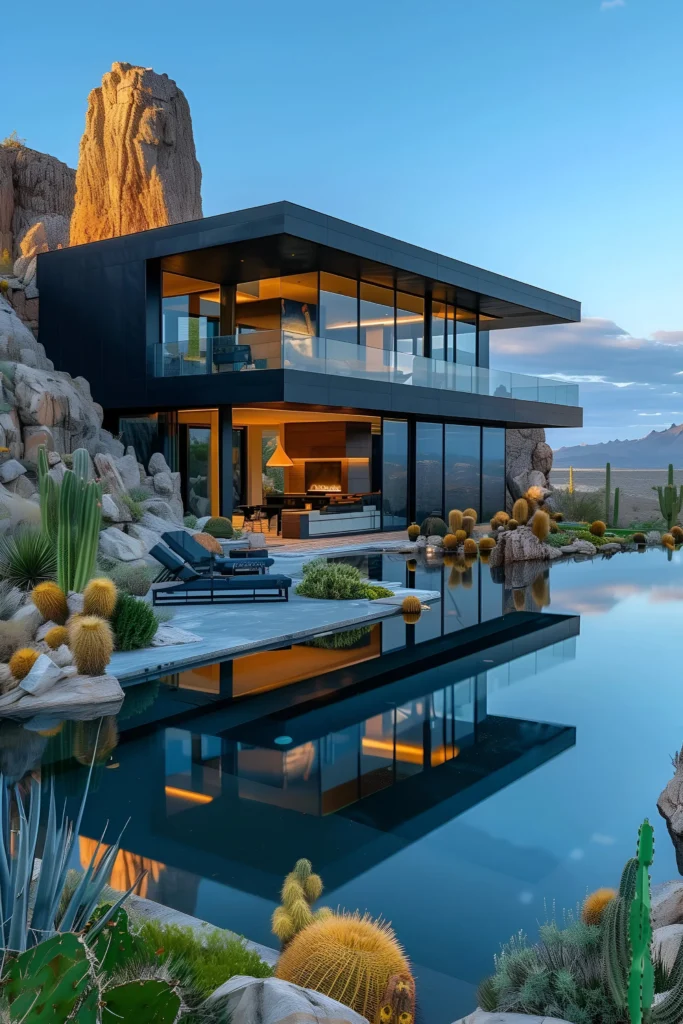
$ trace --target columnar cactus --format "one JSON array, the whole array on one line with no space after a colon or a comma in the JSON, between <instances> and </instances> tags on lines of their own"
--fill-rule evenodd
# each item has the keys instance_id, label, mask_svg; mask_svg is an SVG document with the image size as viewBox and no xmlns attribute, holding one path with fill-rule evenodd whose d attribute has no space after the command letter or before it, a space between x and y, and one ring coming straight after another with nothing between
<instances>
[{"instance_id":1,"label":"columnar cactus","mask_svg":"<svg viewBox=\"0 0 683 1024\"><path fill-rule=\"evenodd\" d=\"M647 818L640 827L637 850L636 881L636 891L630 907L628 933L631 952L631 964L629 974L627 1002L632 1024L649 1024L654 996L654 972L651 951L652 936L649 869L653 863L654 845L654 835L652 827Z\"/></svg>"},{"instance_id":2,"label":"columnar cactus","mask_svg":"<svg viewBox=\"0 0 683 1024\"><path fill-rule=\"evenodd\" d=\"M306 859L301 859L296 862L295 869L286 876L281 892L282 904L275 909L272 918L272 931L280 940L283 950L301 930L331 914L329 908L322 907L317 911L312 911L312 906L322 893L323 885L320 876L312 872L311 862Z\"/></svg>"},{"instance_id":3,"label":"columnar cactus","mask_svg":"<svg viewBox=\"0 0 683 1024\"><path fill-rule=\"evenodd\" d=\"M658 494L660 511L667 524L667 529L670 531L677 521L681 512L683 505L683 485L678 490L674 484L674 473L673 464L669 464L668 471L668 482L664 487L658 486L653 488Z\"/></svg>"},{"instance_id":4,"label":"columnar cactus","mask_svg":"<svg viewBox=\"0 0 683 1024\"><path fill-rule=\"evenodd\" d=\"M88 482L80 475L69 469L65 474L60 488L57 542L58 582L65 594L72 590L81 591L93 574L97 552L101 519L101 487L93 481ZM79 461L79 473L83 470Z\"/></svg>"}]
</instances>

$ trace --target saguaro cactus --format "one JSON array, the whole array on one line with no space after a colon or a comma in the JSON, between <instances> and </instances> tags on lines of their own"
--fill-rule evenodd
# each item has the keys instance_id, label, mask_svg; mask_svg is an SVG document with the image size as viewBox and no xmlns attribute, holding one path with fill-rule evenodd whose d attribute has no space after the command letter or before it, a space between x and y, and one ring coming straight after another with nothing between
<instances>
[{"instance_id":1,"label":"saguaro cactus","mask_svg":"<svg viewBox=\"0 0 683 1024\"><path fill-rule=\"evenodd\" d=\"M84 461L78 457L80 452L75 452L73 457L78 471L67 470L60 487L57 538L58 582L65 594L72 590L81 591L93 574L97 552L101 517L101 485L87 479Z\"/></svg>"},{"instance_id":2,"label":"saguaro cactus","mask_svg":"<svg viewBox=\"0 0 683 1024\"><path fill-rule=\"evenodd\" d=\"M52 542L56 544L57 536L59 493L59 486L49 474L49 465L45 446L41 445L38 450L38 473L42 531Z\"/></svg>"},{"instance_id":3,"label":"saguaro cactus","mask_svg":"<svg viewBox=\"0 0 683 1024\"><path fill-rule=\"evenodd\" d=\"M674 473L673 464L669 464L668 471L668 482L664 487L660 486L652 488L657 491L659 501L660 511L667 524L667 529L671 530L676 523L680 514L683 503L683 485L678 490L674 484Z\"/></svg>"},{"instance_id":4,"label":"saguaro cactus","mask_svg":"<svg viewBox=\"0 0 683 1024\"><path fill-rule=\"evenodd\" d=\"M611 465L608 461L606 464L605 489L605 523L610 524L611 498Z\"/></svg>"}]
</instances>

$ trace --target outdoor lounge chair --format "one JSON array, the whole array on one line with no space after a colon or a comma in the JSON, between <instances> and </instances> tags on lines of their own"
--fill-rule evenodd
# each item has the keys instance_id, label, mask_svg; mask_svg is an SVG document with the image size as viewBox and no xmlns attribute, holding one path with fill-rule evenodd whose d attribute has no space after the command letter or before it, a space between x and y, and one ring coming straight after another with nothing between
<instances>
[{"instance_id":1,"label":"outdoor lounge chair","mask_svg":"<svg viewBox=\"0 0 683 1024\"><path fill-rule=\"evenodd\" d=\"M289 589L292 583L291 578L280 574L230 576L202 575L163 545L157 544L149 553L177 578L177 582L169 584L157 584L153 586L153 604L224 603L229 601L262 600L288 600Z\"/></svg>"},{"instance_id":2,"label":"outdoor lounge chair","mask_svg":"<svg viewBox=\"0 0 683 1024\"><path fill-rule=\"evenodd\" d=\"M223 575L265 573L270 566L274 564L274 560L262 557L252 558L241 558L235 559L213 554L196 541L193 536L185 531L179 530L165 532L161 537L171 550L198 572L204 574L215 571Z\"/></svg>"}]
</instances>

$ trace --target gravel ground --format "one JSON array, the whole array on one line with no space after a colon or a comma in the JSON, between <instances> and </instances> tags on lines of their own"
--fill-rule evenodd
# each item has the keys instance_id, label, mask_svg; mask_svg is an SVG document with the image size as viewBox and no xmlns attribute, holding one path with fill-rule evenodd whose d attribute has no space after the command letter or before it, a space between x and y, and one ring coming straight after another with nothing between
<instances>
[{"instance_id":1,"label":"gravel ground","mask_svg":"<svg viewBox=\"0 0 683 1024\"><path fill-rule=\"evenodd\" d=\"M652 486L662 486L667 483L668 475L666 470L612 469L611 474L612 495L617 485L620 489L620 507L619 526L627 527L632 523L648 522L661 518L657 495ZM605 489L605 469L574 469L574 484L575 490L587 491ZM568 483L569 471L564 469L552 469L550 481L553 487L566 488ZM674 470L674 481L677 486L683 485L683 470Z\"/></svg>"}]
</instances>

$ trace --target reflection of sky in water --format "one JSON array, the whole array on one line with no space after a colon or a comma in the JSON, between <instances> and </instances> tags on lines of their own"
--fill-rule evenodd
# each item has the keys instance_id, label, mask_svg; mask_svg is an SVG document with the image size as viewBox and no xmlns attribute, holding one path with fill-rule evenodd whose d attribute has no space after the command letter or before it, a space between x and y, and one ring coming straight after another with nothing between
<instances>
[{"instance_id":1,"label":"reflection of sky in water","mask_svg":"<svg viewBox=\"0 0 683 1024\"><path fill-rule=\"evenodd\" d=\"M656 808L656 798L671 774L671 756L683 743L683 689L678 670L683 579L681 554L676 553L670 563L662 550L591 562L555 565L550 572L550 612L582 613L574 659L540 653L488 670L488 710L490 715L576 727L576 744L412 844L398 835L365 830L367 842L351 879L325 895L329 905L363 909L390 918L415 965L425 1023L446 1024L474 1008L476 983L491 970L493 952L520 928L533 935L548 906L574 908L590 888L616 884L625 859L634 852L638 825L646 815L654 822L657 840L653 882L677 876L674 851ZM226 853L227 872L202 879L180 872L161 874L159 898L270 944L269 920L277 895L273 880L253 868L252 891L273 894L271 899L241 891L229 875L230 860ZM181 771L188 752L181 736L171 735L166 747L166 772ZM344 824L337 833L335 855L353 857L354 850L343 847L366 826ZM226 848L231 830L240 828L239 820L225 820ZM276 832L257 841L277 844Z\"/></svg>"}]
</instances>

